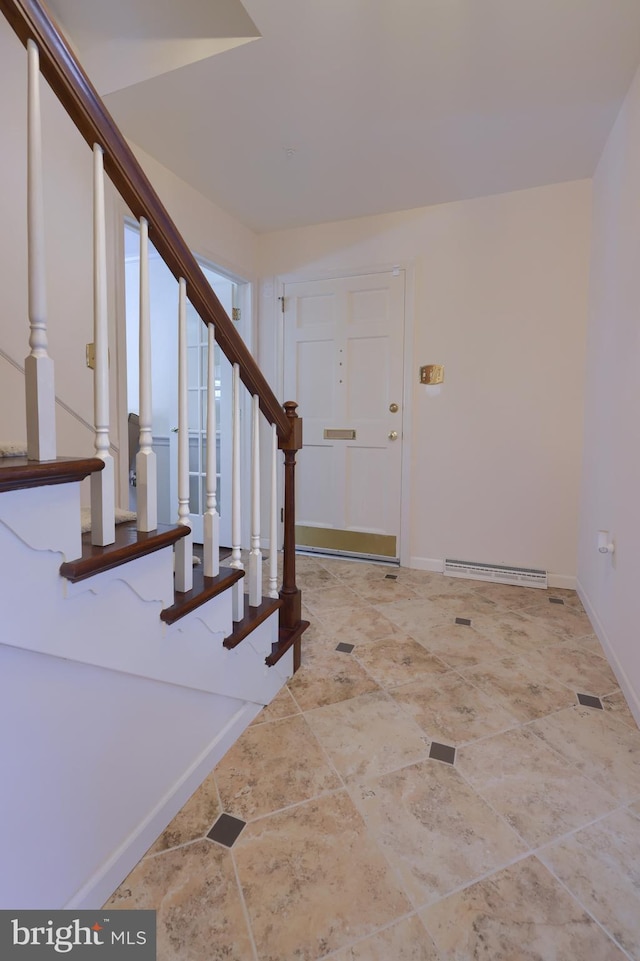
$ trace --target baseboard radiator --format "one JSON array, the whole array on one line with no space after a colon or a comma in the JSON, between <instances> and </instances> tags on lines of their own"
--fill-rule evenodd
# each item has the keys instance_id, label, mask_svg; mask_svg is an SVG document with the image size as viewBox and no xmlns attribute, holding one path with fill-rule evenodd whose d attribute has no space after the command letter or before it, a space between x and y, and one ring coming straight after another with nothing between
<instances>
[{"instance_id":1,"label":"baseboard radiator","mask_svg":"<svg viewBox=\"0 0 640 961\"><path fill-rule=\"evenodd\" d=\"M461 577L504 584L541 588L546 589L548 585L547 580L547 571L543 570L525 568L464 561L452 559L445 559L443 574L450 576Z\"/></svg>"}]
</instances>

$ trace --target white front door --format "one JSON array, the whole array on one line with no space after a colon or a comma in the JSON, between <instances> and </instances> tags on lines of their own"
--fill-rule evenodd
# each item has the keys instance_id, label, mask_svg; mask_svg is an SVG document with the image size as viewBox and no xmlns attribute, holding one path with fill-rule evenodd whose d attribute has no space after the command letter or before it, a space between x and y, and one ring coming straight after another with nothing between
<instances>
[{"instance_id":1,"label":"white front door","mask_svg":"<svg viewBox=\"0 0 640 961\"><path fill-rule=\"evenodd\" d=\"M289 283L285 287L284 349L285 399L296 399L304 423L304 447L297 459L296 520L296 544L301 547L389 558L399 558L402 441L403 359L405 277L403 269L346 278Z\"/></svg>"}]
</instances>

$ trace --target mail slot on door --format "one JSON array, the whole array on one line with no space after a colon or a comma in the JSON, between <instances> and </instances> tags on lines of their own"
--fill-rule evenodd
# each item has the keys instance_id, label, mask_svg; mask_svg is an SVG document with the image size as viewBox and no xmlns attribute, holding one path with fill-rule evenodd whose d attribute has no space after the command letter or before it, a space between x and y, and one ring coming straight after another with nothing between
<instances>
[{"instance_id":1,"label":"mail slot on door","mask_svg":"<svg viewBox=\"0 0 640 961\"><path fill-rule=\"evenodd\" d=\"M351 429L324 429L324 439L341 440L356 440L356 431Z\"/></svg>"}]
</instances>

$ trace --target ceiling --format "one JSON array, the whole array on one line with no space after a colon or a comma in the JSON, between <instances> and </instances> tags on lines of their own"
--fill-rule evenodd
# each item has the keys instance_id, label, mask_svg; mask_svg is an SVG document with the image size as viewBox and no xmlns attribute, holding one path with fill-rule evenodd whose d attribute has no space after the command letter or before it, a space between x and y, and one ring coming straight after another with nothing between
<instances>
[{"instance_id":1,"label":"ceiling","mask_svg":"<svg viewBox=\"0 0 640 961\"><path fill-rule=\"evenodd\" d=\"M228 50L261 36L239 0L218 0L212 5L210 0L181 0L180 5L170 0L109 0L106 4L94 0L48 0L51 8L73 44L86 71L102 96Z\"/></svg>"},{"instance_id":2,"label":"ceiling","mask_svg":"<svg viewBox=\"0 0 640 961\"><path fill-rule=\"evenodd\" d=\"M122 50L128 31L113 28L113 16L104 18L104 9L130 8L132 0L53 0L59 13L81 53L99 50L102 64L116 64L118 77L105 77L106 104L128 137L224 209L258 232L416 207L591 176L610 129L640 60L640 3L636 0L245 0L246 21L237 9L225 27L236 40L224 53L206 54L206 43L225 29L211 25L215 14L240 0L182 0L176 11L197 10L191 29L179 28L168 15L159 26L157 0L135 0L155 13L133 36L140 51L179 32L184 56L160 57L139 83ZM84 34L73 21L84 20Z\"/></svg>"}]
</instances>

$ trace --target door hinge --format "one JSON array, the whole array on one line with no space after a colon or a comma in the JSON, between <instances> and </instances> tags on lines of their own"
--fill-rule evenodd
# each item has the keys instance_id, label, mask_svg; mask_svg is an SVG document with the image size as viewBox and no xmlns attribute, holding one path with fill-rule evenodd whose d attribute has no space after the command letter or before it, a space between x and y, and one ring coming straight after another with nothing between
<instances>
[{"instance_id":1,"label":"door hinge","mask_svg":"<svg viewBox=\"0 0 640 961\"><path fill-rule=\"evenodd\" d=\"M280 519L281 523L284 522L284 510L285 509L281 508L280 515Z\"/></svg>"},{"instance_id":2,"label":"door hinge","mask_svg":"<svg viewBox=\"0 0 640 961\"><path fill-rule=\"evenodd\" d=\"M240 321L241 317L241 308L237 307L233 307L232 310L232 320L235 321Z\"/></svg>"},{"instance_id":3,"label":"door hinge","mask_svg":"<svg viewBox=\"0 0 640 961\"><path fill-rule=\"evenodd\" d=\"M96 357L95 348L95 343L87 343L86 346L86 366L90 369L95 370ZM109 349L107 353L108 359L108 365L110 368L110 353Z\"/></svg>"},{"instance_id":4,"label":"door hinge","mask_svg":"<svg viewBox=\"0 0 640 961\"><path fill-rule=\"evenodd\" d=\"M285 311L285 296L281 296L278 298L281 304L281 311L284 315Z\"/></svg>"}]
</instances>

